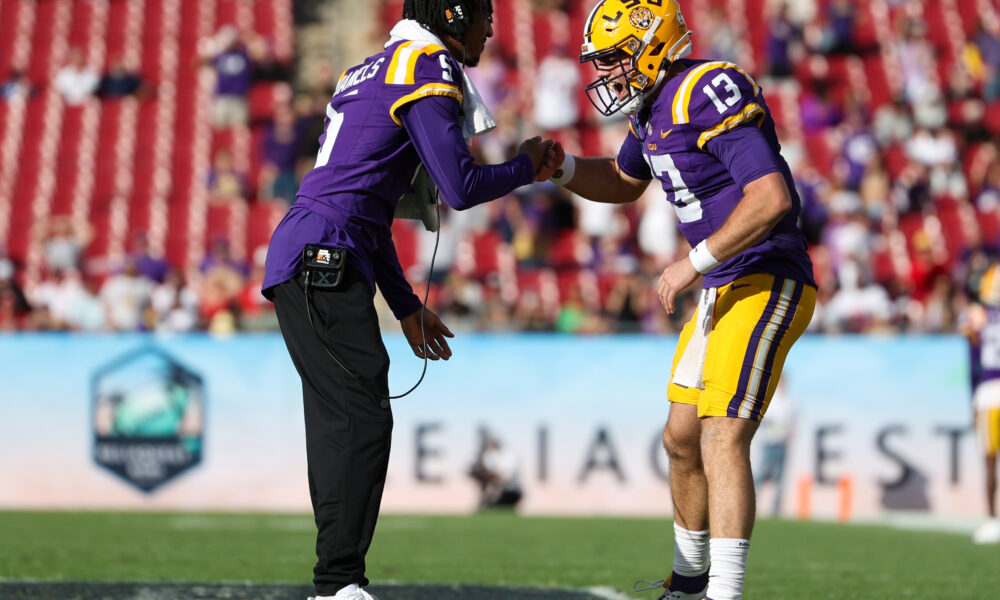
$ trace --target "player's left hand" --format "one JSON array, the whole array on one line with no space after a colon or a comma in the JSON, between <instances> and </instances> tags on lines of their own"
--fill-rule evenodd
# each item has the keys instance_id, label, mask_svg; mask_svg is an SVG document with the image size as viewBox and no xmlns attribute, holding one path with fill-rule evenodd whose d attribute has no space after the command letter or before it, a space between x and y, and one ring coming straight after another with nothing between
<instances>
[{"instance_id":1,"label":"player's left hand","mask_svg":"<svg viewBox=\"0 0 1000 600\"><path fill-rule=\"evenodd\" d=\"M658 282L658 296L667 314L673 314L675 310L675 300L677 295L692 284L699 278L699 274L689 259L685 257L667 267L662 273Z\"/></svg>"},{"instance_id":2,"label":"player's left hand","mask_svg":"<svg viewBox=\"0 0 1000 600\"><path fill-rule=\"evenodd\" d=\"M550 154L553 143L551 139L542 140L541 136L536 136L522 142L518 150L519 153L523 153L528 155L532 163L533 172L537 175L541 170L547 167L552 160Z\"/></svg>"},{"instance_id":3,"label":"player's left hand","mask_svg":"<svg viewBox=\"0 0 1000 600\"><path fill-rule=\"evenodd\" d=\"M423 325L424 335L421 334L421 310L418 310L400 321L401 328L415 355L420 359L426 357L431 360L447 360L453 355L445 338L454 338L453 334L434 312L428 309L423 309ZM422 343L426 337L426 346Z\"/></svg>"},{"instance_id":4,"label":"player's left hand","mask_svg":"<svg viewBox=\"0 0 1000 600\"><path fill-rule=\"evenodd\" d=\"M555 142L546 152L543 164L534 178L535 182L545 181L552 177L555 173L562 165L565 159L565 152L560 142Z\"/></svg>"}]
</instances>

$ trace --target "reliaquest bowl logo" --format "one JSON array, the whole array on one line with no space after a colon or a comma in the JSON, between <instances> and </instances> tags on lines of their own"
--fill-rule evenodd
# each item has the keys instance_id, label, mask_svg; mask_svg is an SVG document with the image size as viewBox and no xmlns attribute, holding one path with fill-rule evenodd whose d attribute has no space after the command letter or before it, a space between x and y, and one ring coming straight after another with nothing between
<instances>
[{"instance_id":1,"label":"reliaquest bowl logo","mask_svg":"<svg viewBox=\"0 0 1000 600\"><path fill-rule=\"evenodd\" d=\"M201 461L203 444L204 387L202 378L159 349L146 347L123 356L97 371L93 378L93 422L95 435L94 456L96 462L148 493Z\"/></svg>"}]
</instances>

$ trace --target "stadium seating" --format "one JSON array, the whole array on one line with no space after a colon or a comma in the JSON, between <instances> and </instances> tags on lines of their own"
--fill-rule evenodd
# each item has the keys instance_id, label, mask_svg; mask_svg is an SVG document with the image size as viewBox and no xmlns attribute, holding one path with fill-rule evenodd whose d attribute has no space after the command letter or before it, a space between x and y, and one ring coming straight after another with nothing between
<instances>
[{"instance_id":1,"label":"stadium seating","mask_svg":"<svg viewBox=\"0 0 1000 600\"><path fill-rule=\"evenodd\" d=\"M209 151L214 142L205 107L212 90L197 66L199 41L213 34L221 24L234 23L269 36L279 58L290 59L293 33L290 2L285 0L184 2L180 0L95 0L88 2L11 0L0 3L0 71L5 75L16 65L25 69L36 90L22 109L14 102L0 102L0 147L19 158L17 168L0 170L1 235L7 255L23 266L27 282L42 276L37 241L30 237L31 225L49 215L76 215L91 221L96 236L86 251L88 256L112 264L122 257L133 234L147 232L154 247L165 251L170 262L182 268L197 264L208 240L219 233L232 238L233 248L244 258L253 247L265 244L277 210L270 206L231 211L208 210L203 191ZM110 59L123 57L155 91L150 98L93 99L80 106L66 106L49 85L71 47L82 49L89 63L104 71ZM274 98L271 84L250 95L255 117L265 118ZM238 159L249 167L252 141L260 138L257 130L252 138L229 140L238 151Z\"/></svg>"},{"instance_id":2,"label":"stadium seating","mask_svg":"<svg viewBox=\"0 0 1000 600\"><path fill-rule=\"evenodd\" d=\"M250 130L215 131L210 124L211 77L199 68L199 45L225 24L264 34L280 62L292 59L294 30L291 0L132 0L3 0L0 4L0 77L17 67L25 70L35 89L26 101L0 101L0 241L28 286L45 276L40 240L32 236L32 226L50 216L71 215L89 222L95 234L85 255L99 273L122 261L135 234L145 233L154 249L180 270L197 268L213 240L225 238L236 258L246 260L265 243L282 213L280 205L257 202L213 205L207 193L207 174L217 149L231 149L237 169L246 172L252 198L260 170L260 142L281 86L270 82L256 83L249 95ZM944 88L985 13L997 14L995 0L929 0L904 6L885 0L856 3L855 56L825 56L826 76L838 103L861 97L872 111L893 101L903 90L899 22L906 16L924 21L938 61L931 78ZM684 3L697 48L708 48L712 7L721 7L737 30L748 32L737 43L738 60L761 80L784 142L801 146L820 173L831 174L842 150L836 130L805 131L799 107L813 84L807 69L782 82L761 76L767 63L768 0L715 0ZM508 289L539 291L549 312L577 288L595 304L603 304L616 279L604 273L593 279L586 262L577 259L579 239L570 231L555 238L546 268L516 264L510 247L495 231L476 231L459 243L464 256L455 266L463 275L482 282L497 276L514 283ZM510 76L518 107L527 114L536 67L555 47L566 46L572 55L592 3L582 0L560 3L565 10L530 10L531 2L496 2L495 48L513 68ZM968 198L947 196L919 215L903 215L897 229L882 232L872 267L878 281L905 277L899 239L909 248L918 232L937 231L950 262L958 260L967 244L979 237L993 241L1000 235L1000 219L995 210L975 209ZM122 58L155 90L148 96L91 100L79 106L67 106L50 84L72 47L82 49L89 63L104 71L111 60ZM588 111L564 141L589 156L607 153L600 120ZM397 222L392 230L405 272L418 263L419 223ZM888 146L882 154L891 177L899 176L909 159L899 143ZM1000 103L987 106L983 126L1000 135ZM381 2L381 22L393 23L401 12L401 1ZM981 146L969 146L964 167L968 177ZM592 78L591 65L579 65L582 80ZM818 14L823 15L830 1L816 0ZM590 106L581 87L577 102ZM962 106L953 103L951 115L958 115Z\"/></svg>"}]
</instances>

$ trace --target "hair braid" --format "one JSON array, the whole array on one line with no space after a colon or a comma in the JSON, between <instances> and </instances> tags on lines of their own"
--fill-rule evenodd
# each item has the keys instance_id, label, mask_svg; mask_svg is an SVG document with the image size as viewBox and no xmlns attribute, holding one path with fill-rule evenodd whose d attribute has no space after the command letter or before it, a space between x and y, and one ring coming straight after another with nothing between
<instances>
[{"instance_id":1,"label":"hair braid","mask_svg":"<svg viewBox=\"0 0 1000 600\"><path fill-rule=\"evenodd\" d=\"M452 2L448 0L404 0L402 18L414 20L433 31L441 31L446 28L445 11L451 6ZM470 19L479 14L492 15L493 11L492 0L465 0L473 14L469 15Z\"/></svg>"}]
</instances>

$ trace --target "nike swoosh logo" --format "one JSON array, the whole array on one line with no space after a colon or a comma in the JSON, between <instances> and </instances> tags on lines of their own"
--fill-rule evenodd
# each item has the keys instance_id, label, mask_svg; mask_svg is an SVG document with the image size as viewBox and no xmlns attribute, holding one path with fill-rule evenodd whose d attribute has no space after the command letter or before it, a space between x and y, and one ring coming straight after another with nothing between
<instances>
[{"instance_id":1,"label":"nike swoosh logo","mask_svg":"<svg viewBox=\"0 0 1000 600\"><path fill-rule=\"evenodd\" d=\"M673 129L670 129L665 132L661 130L660 135L662 140L663 139L664 139L671 133Z\"/></svg>"},{"instance_id":2,"label":"nike swoosh logo","mask_svg":"<svg viewBox=\"0 0 1000 600\"><path fill-rule=\"evenodd\" d=\"M752 284L735 284L731 285L730 290L735 290L750 286Z\"/></svg>"}]
</instances>

